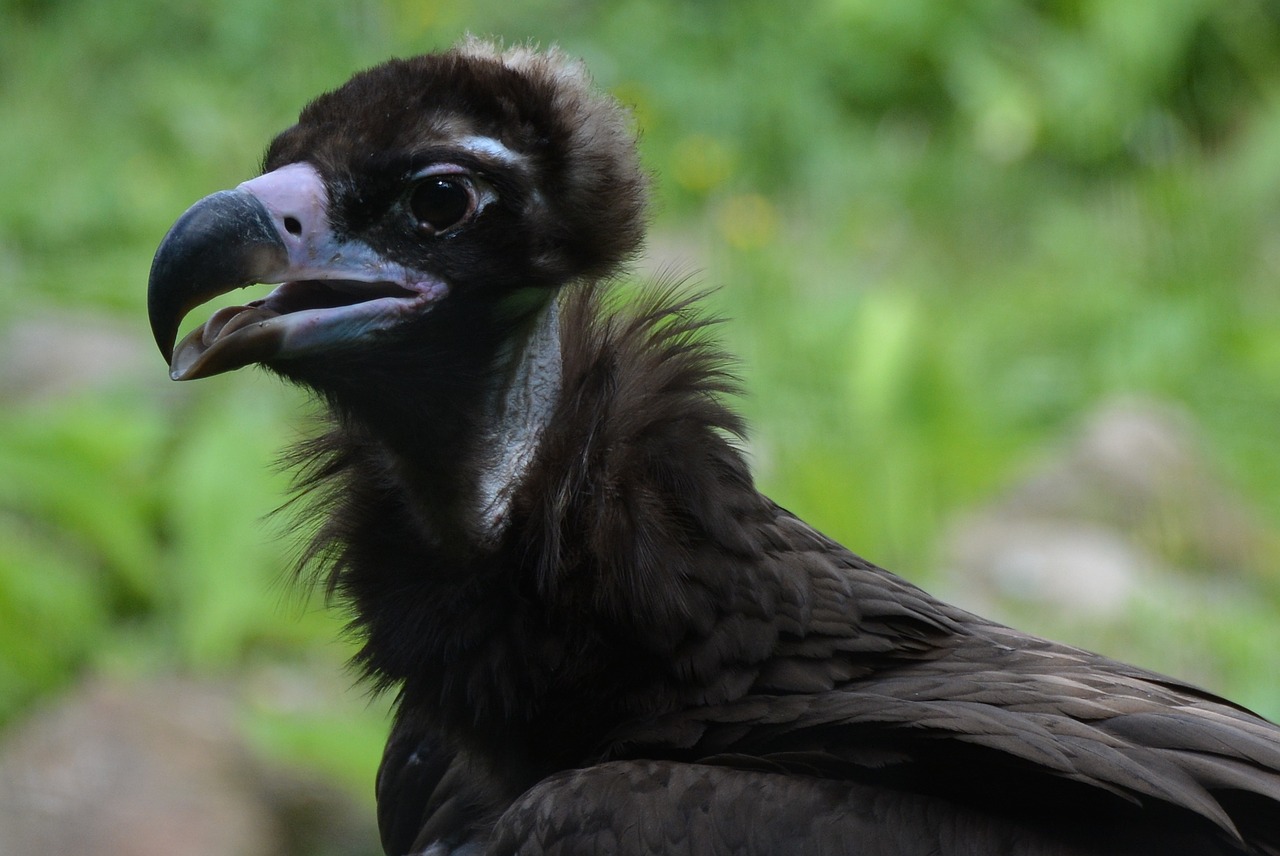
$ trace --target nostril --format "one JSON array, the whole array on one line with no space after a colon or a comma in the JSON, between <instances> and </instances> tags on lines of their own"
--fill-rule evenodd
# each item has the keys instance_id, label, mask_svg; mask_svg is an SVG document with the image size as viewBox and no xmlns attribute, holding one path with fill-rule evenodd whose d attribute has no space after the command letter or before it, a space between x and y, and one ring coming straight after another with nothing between
<instances>
[{"instance_id":1,"label":"nostril","mask_svg":"<svg viewBox=\"0 0 1280 856\"><path fill-rule=\"evenodd\" d=\"M286 216L283 221L286 231L295 236L299 236L302 231L302 225L299 219L291 216Z\"/></svg>"}]
</instances>

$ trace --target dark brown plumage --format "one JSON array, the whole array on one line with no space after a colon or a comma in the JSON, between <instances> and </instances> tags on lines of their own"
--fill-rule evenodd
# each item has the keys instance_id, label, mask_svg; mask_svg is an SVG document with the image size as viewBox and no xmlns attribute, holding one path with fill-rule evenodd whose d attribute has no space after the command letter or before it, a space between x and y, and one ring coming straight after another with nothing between
<instances>
[{"instance_id":1,"label":"dark brown plumage","mask_svg":"<svg viewBox=\"0 0 1280 856\"><path fill-rule=\"evenodd\" d=\"M603 281L639 246L644 188L624 114L563 56L468 42L452 52L380 66L316 101L270 147L263 177L196 204L159 248L150 286L153 328L179 379L258 363L317 392L333 412L332 430L296 453L303 489L321 523L308 558L353 611L362 668L380 686L398 692L397 715L378 778L379 822L388 854L1280 854L1280 729L1228 702L1173 680L1000 626L948 605L854 555L759 494L734 440L743 424L721 399L735 384L693 299L659 286L618 307ZM181 314L215 294L252 281L285 282L268 298L218 313L175 349L171 345Z\"/></svg>"}]
</instances>

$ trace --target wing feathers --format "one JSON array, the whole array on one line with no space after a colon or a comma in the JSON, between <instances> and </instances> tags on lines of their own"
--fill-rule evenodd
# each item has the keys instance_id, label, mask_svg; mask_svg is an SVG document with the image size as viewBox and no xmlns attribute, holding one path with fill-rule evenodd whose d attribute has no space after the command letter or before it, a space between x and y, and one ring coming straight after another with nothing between
<instances>
[{"instance_id":1,"label":"wing feathers","mask_svg":"<svg viewBox=\"0 0 1280 856\"><path fill-rule=\"evenodd\" d=\"M597 288L571 292L564 307L565 395L526 488L512 503L519 529L501 562L447 570L458 579L494 585L505 601L448 599L405 645L436 645L419 659L444 671L412 676L400 718L433 720L469 753L428 764L409 737L393 737L378 790L384 829L394 843L419 822L416 848L461 853L494 835L493 854L947 854L1275 854L1280 847L1280 731L1252 714L1176 681L997 625L953 607L854 555L755 492L741 452L726 440L742 428L715 396L733 385L719 352L702 337L704 327L665 294L645 297L637 317L607 313ZM415 574L437 560L428 544L400 560ZM386 516L366 523L387 539Z\"/></svg>"}]
</instances>

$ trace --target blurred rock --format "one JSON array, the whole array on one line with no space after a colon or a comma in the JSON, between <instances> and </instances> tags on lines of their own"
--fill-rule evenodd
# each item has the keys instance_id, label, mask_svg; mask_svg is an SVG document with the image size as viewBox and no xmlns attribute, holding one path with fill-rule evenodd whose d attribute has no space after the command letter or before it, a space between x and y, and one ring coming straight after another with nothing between
<instances>
[{"instance_id":1,"label":"blurred rock","mask_svg":"<svg viewBox=\"0 0 1280 856\"><path fill-rule=\"evenodd\" d=\"M1023 519L990 515L977 515L954 532L948 542L951 576L958 584L973 585L961 599L966 607L987 612L994 598L1062 606L1075 612L1097 615L1113 614L1124 609L1141 583L1155 569L1156 561L1121 534L1102 526L1071 520Z\"/></svg>"},{"instance_id":2,"label":"blurred rock","mask_svg":"<svg viewBox=\"0 0 1280 856\"><path fill-rule=\"evenodd\" d=\"M1003 505L1022 514L1089 520L1121 530L1145 548L1186 570L1243 571L1267 548L1271 538L1243 500L1218 474L1190 414L1169 404L1130 398L1103 403L1085 422L1076 439L1011 492Z\"/></svg>"},{"instance_id":3,"label":"blurred rock","mask_svg":"<svg viewBox=\"0 0 1280 856\"><path fill-rule=\"evenodd\" d=\"M0 399L35 401L55 398L123 381L151 381L155 378L166 379L161 360L143 323L131 325L110 314L79 311L62 313L48 312L12 320L0 333Z\"/></svg>"},{"instance_id":4,"label":"blurred rock","mask_svg":"<svg viewBox=\"0 0 1280 856\"><path fill-rule=\"evenodd\" d=\"M1169 404L1126 398L1104 403L1086 419L1077 435L993 503L958 520L944 540L943 555L949 578L965 589L956 596L969 607L982 610L998 599L1061 606L1098 617L1122 612L1153 575L1167 575L1170 570L1232 575L1249 573L1274 547L1274 538L1251 513L1242 499L1216 474L1189 415Z\"/></svg>"},{"instance_id":5,"label":"blurred rock","mask_svg":"<svg viewBox=\"0 0 1280 856\"><path fill-rule=\"evenodd\" d=\"M321 854L369 854L376 851L376 833L345 794L255 757L236 730L237 710L231 694L208 685L176 680L147 684L98 680L11 728L0 747L0 851L17 854L92 854L96 856L294 856Z\"/></svg>"}]
</instances>

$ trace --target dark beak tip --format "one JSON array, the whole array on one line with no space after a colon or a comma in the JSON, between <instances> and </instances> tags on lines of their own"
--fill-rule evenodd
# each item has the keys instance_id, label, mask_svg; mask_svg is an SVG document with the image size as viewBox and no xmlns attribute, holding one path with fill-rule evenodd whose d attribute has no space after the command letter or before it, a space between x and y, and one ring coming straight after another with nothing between
<instances>
[{"instance_id":1,"label":"dark beak tip","mask_svg":"<svg viewBox=\"0 0 1280 856\"><path fill-rule=\"evenodd\" d=\"M148 284L148 311L151 328L158 348L167 361L172 362L175 344L182 319L194 308L223 293L258 282L268 281L289 264L287 248L271 214L257 197L245 190L220 191L197 202L176 221L162 240L153 259Z\"/></svg>"},{"instance_id":2,"label":"dark beak tip","mask_svg":"<svg viewBox=\"0 0 1280 856\"><path fill-rule=\"evenodd\" d=\"M162 256L170 246L169 235L166 235L153 259L148 281L148 313L151 330L157 346L167 362L171 361L179 324L186 311L180 306L174 306L168 296L174 289L170 282Z\"/></svg>"}]
</instances>

